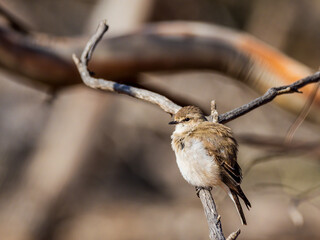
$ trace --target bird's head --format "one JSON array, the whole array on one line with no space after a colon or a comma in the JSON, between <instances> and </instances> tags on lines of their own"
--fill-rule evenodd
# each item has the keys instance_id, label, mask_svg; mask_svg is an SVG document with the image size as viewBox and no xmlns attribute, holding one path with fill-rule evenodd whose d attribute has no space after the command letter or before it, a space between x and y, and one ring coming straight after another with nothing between
<instances>
[{"instance_id":1,"label":"bird's head","mask_svg":"<svg viewBox=\"0 0 320 240\"><path fill-rule=\"evenodd\" d=\"M173 125L180 124L194 124L200 122L206 121L205 115L204 114L199 107L193 106L187 106L182 108L175 114L174 119L173 121L169 122L169 124L175 124Z\"/></svg>"}]
</instances>

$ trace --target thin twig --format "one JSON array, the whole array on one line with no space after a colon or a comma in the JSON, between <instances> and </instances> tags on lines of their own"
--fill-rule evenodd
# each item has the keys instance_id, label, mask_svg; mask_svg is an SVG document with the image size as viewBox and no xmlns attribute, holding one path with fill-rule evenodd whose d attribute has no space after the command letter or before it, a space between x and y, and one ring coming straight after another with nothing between
<instances>
[{"instance_id":1,"label":"thin twig","mask_svg":"<svg viewBox=\"0 0 320 240\"><path fill-rule=\"evenodd\" d=\"M231 234L229 236L226 240L236 240L239 235L240 235L241 231L239 228L236 232L234 232Z\"/></svg>"},{"instance_id":2,"label":"thin twig","mask_svg":"<svg viewBox=\"0 0 320 240\"><path fill-rule=\"evenodd\" d=\"M220 219L221 219L220 215L217 214L215 203L210 191L206 189L201 189L199 193L199 196L201 200L204 209L208 224L209 230L209 236L211 240L218 239L225 239L223 233ZM218 116L219 116L215 100L211 100L211 113L209 117L208 116L209 121L216 123L218 122ZM236 240L240 233L240 229L238 229L238 230L232 233L228 236L227 240Z\"/></svg>"},{"instance_id":3,"label":"thin twig","mask_svg":"<svg viewBox=\"0 0 320 240\"><path fill-rule=\"evenodd\" d=\"M115 82L102 79L98 79L91 77L89 72L87 68L88 66L88 62L91 58L94 49L108 28L106 21L102 21L99 26L95 34L91 37L86 46L81 56L81 62L73 53L73 59L81 75L83 82L88 86L92 88L100 89L125 94L151 103L156 104L166 112L171 114L175 114L181 107L171 101L167 98L159 94L146 90L133 87Z\"/></svg>"},{"instance_id":4,"label":"thin twig","mask_svg":"<svg viewBox=\"0 0 320 240\"><path fill-rule=\"evenodd\" d=\"M211 121L215 123L219 122L218 121L218 117L219 115L216 107L216 103L215 100L212 100L211 103L211 116L210 114L211 118Z\"/></svg>"},{"instance_id":5,"label":"thin twig","mask_svg":"<svg viewBox=\"0 0 320 240\"><path fill-rule=\"evenodd\" d=\"M237 118L271 101L278 96L284 94L297 93L301 93L299 89L311 83L315 83L320 81L320 71L319 71L314 74L305 78L299 80L289 85L288 85L277 87L270 88L263 96L259 97L252 101L240 107L223 114L219 115L219 123L225 123Z\"/></svg>"}]
</instances>

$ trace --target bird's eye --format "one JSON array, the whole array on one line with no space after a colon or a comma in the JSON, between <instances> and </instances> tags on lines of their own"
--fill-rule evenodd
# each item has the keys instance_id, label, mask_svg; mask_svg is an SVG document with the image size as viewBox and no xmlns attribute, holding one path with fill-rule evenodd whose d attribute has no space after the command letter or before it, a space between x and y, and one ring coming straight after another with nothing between
<instances>
[{"instance_id":1,"label":"bird's eye","mask_svg":"<svg viewBox=\"0 0 320 240\"><path fill-rule=\"evenodd\" d=\"M186 118L182 121L186 122L190 120L190 118Z\"/></svg>"}]
</instances>

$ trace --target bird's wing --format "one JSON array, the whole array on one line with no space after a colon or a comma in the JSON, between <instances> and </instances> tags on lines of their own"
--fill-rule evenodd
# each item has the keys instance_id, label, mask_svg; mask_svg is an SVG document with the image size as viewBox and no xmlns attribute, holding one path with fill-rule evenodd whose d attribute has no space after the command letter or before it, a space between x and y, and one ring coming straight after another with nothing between
<instances>
[{"instance_id":1,"label":"bird's wing","mask_svg":"<svg viewBox=\"0 0 320 240\"><path fill-rule=\"evenodd\" d=\"M196 137L200 139L203 143L208 153L208 155L212 156L215 161L220 165L222 172L222 176L224 182L230 182L235 186L240 184L242 180L242 176L241 169L237 162L237 142L232 136L231 130L227 127L223 125L209 122L204 122L201 127L196 129L192 134Z\"/></svg>"}]
</instances>

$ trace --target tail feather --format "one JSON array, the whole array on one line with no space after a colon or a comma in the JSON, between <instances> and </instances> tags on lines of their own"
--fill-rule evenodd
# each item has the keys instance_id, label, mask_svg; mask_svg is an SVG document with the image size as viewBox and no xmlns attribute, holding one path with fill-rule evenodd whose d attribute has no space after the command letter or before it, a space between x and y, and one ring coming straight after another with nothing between
<instances>
[{"instance_id":1,"label":"tail feather","mask_svg":"<svg viewBox=\"0 0 320 240\"><path fill-rule=\"evenodd\" d=\"M246 219L241 205L239 199L239 197L243 200L248 210L250 210L251 206L251 204L243 192L240 186L240 185L235 186L227 182L227 183L222 184L220 185L228 194L231 199L234 203L238 213L241 219L243 225L247 225Z\"/></svg>"},{"instance_id":2,"label":"tail feather","mask_svg":"<svg viewBox=\"0 0 320 240\"><path fill-rule=\"evenodd\" d=\"M241 205L237 194L236 192L230 189L231 196L233 201L235 205L242 222L243 225L247 225L246 219ZM249 209L250 203L246 197L244 201L245 203L248 209ZM243 200L242 196L238 195L242 198ZM247 199L247 203L246 201Z\"/></svg>"},{"instance_id":3,"label":"tail feather","mask_svg":"<svg viewBox=\"0 0 320 240\"><path fill-rule=\"evenodd\" d=\"M244 202L248 210L250 210L251 206L251 203L250 202L245 195L242 190L240 186L238 186L237 189L238 190L234 192L238 195L239 195Z\"/></svg>"}]
</instances>

